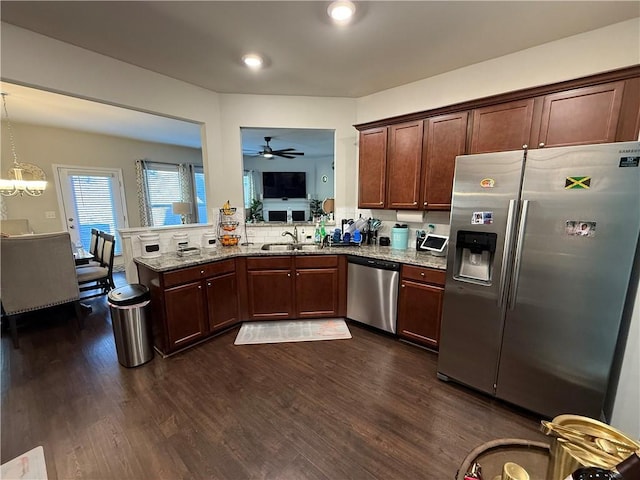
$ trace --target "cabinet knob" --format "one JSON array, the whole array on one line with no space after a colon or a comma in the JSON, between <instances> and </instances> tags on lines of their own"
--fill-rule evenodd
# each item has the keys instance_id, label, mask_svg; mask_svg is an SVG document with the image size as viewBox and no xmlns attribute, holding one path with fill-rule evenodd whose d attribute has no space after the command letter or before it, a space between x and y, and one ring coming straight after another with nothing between
<instances>
[{"instance_id":1,"label":"cabinet knob","mask_svg":"<svg viewBox=\"0 0 640 480\"><path fill-rule=\"evenodd\" d=\"M420 274L423 278L425 275L425 273L424 272L420 272Z\"/></svg>"},{"instance_id":2,"label":"cabinet knob","mask_svg":"<svg viewBox=\"0 0 640 480\"><path fill-rule=\"evenodd\" d=\"M417 203L419 202L415 201L414 200L413 205L417 205Z\"/></svg>"},{"instance_id":3,"label":"cabinet knob","mask_svg":"<svg viewBox=\"0 0 640 480\"><path fill-rule=\"evenodd\" d=\"M540 143L539 143L538 147L541 148L542 148L546 145L542 142Z\"/></svg>"},{"instance_id":4,"label":"cabinet knob","mask_svg":"<svg viewBox=\"0 0 640 480\"><path fill-rule=\"evenodd\" d=\"M402 286L400 287L405 288L405 284L404 283L400 285Z\"/></svg>"},{"instance_id":5,"label":"cabinet knob","mask_svg":"<svg viewBox=\"0 0 640 480\"><path fill-rule=\"evenodd\" d=\"M522 149L526 150L528 149L528 145L527 144L523 144L522 147Z\"/></svg>"},{"instance_id":6,"label":"cabinet knob","mask_svg":"<svg viewBox=\"0 0 640 480\"><path fill-rule=\"evenodd\" d=\"M428 205L428 202L424 202L423 205L426 206Z\"/></svg>"},{"instance_id":7,"label":"cabinet knob","mask_svg":"<svg viewBox=\"0 0 640 480\"><path fill-rule=\"evenodd\" d=\"M384 204L383 203L382 201L377 203L380 205Z\"/></svg>"},{"instance_id":8,"label":"cabinet knob","mask_svg":"<svg viewBox=\"0 0 640 480\"><path fill-rule=\"evenodd\" d=\"M208 287L211 287L211 283L209 281L207 284Z\"/></svg>"},{"instance_id":9,"label":"cabinet knob","mask_svg":"<svg viewBox=\"0 0 640 480\"><path fill-rule=\"evenodd\" d=\"M291 277L291 274L289 273L286 274L288 275L286 276Z\"/></svg>"},{"instance_id":10,"label":"cabinet knob","mask_svg":"<svg viewBox=\"0 0 640 480\"><path fill-rule=\"evenodd\" d=\"M202 286L200 285L198 285L198 289L202 289Z\"/></svg>"},{"instance_id":11,"label":"cabinet knob","mask_svg":"<svg viewBox=\"0 0 640 480\"><path fill-rule=\"evenodd\" d=\"M200 273L202 275L205 273L204 270L201 270Z\"/></svg>"},{"instance_id":12,"label":"cabinet knob","mask_svg":"<svg viewBox=\"0 0 640 480\"><path fill-rule=\"evenodd\" d=\"M297 271L296 276L300 276L299 271L298 273Z\"/></svg>"}]
</instances>

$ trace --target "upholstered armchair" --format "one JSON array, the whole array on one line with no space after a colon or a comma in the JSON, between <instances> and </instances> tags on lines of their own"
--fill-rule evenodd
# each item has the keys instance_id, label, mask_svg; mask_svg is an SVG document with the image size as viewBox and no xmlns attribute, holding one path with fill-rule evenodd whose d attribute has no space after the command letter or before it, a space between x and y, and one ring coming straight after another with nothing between
<instances>
[{"instance_id":1,"label":"upholstered armchair","mask_svg":"<svg viewBox=\"0 0 640 480\"><path fill-rule=\"evenodd\" d=\"M18 348L17 316L24 313L58 305L73 302L79 327L81 328L83 319L79 301L79 292L69 232L38 234L26 236L2 238L0 242L1 274L0 297L3 313L8 317L14 346Z\"/></svg>"}]
</instances>

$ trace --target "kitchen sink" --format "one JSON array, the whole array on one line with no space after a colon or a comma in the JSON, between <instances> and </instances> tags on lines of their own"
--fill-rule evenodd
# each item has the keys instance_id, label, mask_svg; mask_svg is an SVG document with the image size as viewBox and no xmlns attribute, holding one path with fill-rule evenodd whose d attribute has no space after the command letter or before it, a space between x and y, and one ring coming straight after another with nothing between
<instances>
[{"instance_id":1,"label":"kitchen sink","mask_svg":"<svg viewBox=\"0 0 640 480\"><path fill-rule=\"evenodd\" d=\"M261 248L261 250L276 251L286 251L293 250L293 244L287 243L288 244L278 243L267 243L269 244L264 244Z\"/></svg>"},{"instance_id":2,"label":"kitchen sink","mask_svg":"<svg viewBox=\"0 0 640 480\"><path fill-rule=\"evenodd\" d=\"M318 245L312 244L304 244L282 243L269 243L262 245L261 250L272 251L311 251L318 250Z\"/></svg>"}]
</instances>

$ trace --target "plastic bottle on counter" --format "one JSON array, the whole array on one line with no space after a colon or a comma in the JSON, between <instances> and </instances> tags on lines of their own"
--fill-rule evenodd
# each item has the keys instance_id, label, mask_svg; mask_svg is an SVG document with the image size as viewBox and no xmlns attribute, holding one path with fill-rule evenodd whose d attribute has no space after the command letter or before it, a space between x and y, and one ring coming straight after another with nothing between
<instances>
[{"instance_id":1,"label":"plastic bottle on counter","mask_svg":"<svg viewBox=\"0 0 640 480\"><path fill-rule=\"evenodd\" d=\"M321 243L321 236L319 224L320 223L316 222L314 233L314 243L318 244Z\"/></svg>"},{"instance_id":2,"label":"plastic bottle on counter","mask_svg":"<svg viewBox=\"0 0 640 480\"><path fill-rule=\"evenodd\" d=\"M324 217L321 221L320 226L321 224L320 230L320 234L321 242L325 240L324 239L326 236L325 224Z\"/></svg>"},{"instance_id":3,"label":"plastic bottle on counter","mask_svg":"<svg viewBox=\"0 0 640 480\"><path fill-rule=\"evenodd\" d=\"M589 466L579 468L564 480L636 480L640 479L640 449L611 469Z\"/></svg>"}]
</instances>

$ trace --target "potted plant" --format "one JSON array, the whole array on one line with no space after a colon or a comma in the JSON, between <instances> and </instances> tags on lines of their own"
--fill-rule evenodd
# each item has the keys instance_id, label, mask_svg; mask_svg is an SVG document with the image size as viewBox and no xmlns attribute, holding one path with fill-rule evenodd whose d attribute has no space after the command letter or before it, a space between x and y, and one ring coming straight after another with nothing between
<instances>
[{"instance_id":1,"label":"potted plant","mask_svg":"<svg viewBox=\"0 0 640 480\"><path fill-rule=\"evenodd\" d=\"M311 220L315 220L320 218L321 217L323 213L322 208L322 201L317 199L312 199L309 204L310 208Z\"/></svg>"},{"instance_id":2,"label":"potted plant","mask_svg":"<svg viewBox=\"0 0 640 480\"><path fill-rule=\"evenodd\" d=\"M246 218L247 222L255 223L259 222L264 221L263 214L263 202L257 199L253 199L248 209Z\"/></svg>"}]
</instances>

